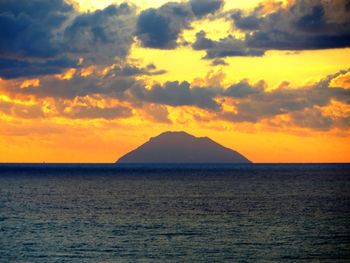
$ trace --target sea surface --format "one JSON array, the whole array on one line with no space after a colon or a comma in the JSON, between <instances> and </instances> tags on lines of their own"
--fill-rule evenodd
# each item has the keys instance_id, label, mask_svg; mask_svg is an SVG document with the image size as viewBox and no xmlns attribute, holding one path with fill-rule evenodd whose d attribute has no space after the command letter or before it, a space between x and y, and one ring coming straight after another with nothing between
<instances>
[{"instance_id":1,"label":"sea surface","mask_svg":"<svg viewBox=\"0 0 350 263\"><path fill-rule=\"evenodd\" d=\"M0 262L288 262L350 262L350 164L300 164L206 165L118 166L114 165L18 164L0 164Z\"/></svg>"}]
</instances>

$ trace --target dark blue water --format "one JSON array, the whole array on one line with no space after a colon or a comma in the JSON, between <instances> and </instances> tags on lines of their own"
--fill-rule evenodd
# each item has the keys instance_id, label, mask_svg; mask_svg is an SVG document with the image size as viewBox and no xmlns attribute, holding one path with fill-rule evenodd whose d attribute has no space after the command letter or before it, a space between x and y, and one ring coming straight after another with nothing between
<instances>
[{"instance_id":1,"label":"dark blue water","mask_svg":"<svg viewBox=\"0 0 350 263\"><path fill-rule=\"evenodd\" d=\"M117 167L113 165L0 165L0 262L204 262L350 262L350 165L283 165L195 166L127 166Z\"/></svg>"}]
</instances>

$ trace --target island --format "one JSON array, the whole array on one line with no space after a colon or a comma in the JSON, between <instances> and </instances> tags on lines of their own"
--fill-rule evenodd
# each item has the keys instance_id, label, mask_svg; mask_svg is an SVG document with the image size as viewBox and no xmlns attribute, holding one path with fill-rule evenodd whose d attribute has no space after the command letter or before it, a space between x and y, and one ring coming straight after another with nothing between
<instances>
[{"instance_id":1,"label":"island","mask_svg":"<svg viewBox=\"0 0 350 263\"><path fill-rule=\"evenodd\" d=\"M157 136L152 138L147 142L130 152L121 157L117 162L119 164L197 164L203 163L204 164L244 164L251 163L248 159L238 152L223 146L219 144L207 137L196 137L185 132L181 131L179 132L165 132Z\"/></svg>"}]
</instances>

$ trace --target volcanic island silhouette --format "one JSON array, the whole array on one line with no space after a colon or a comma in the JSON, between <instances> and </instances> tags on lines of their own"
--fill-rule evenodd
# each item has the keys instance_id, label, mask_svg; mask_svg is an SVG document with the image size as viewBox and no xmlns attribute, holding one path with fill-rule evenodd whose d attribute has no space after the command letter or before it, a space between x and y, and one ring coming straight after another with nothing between
<instances>
[{"instance_id":1,"label":"volcanic island silhouette","mask_svg":"<svg viewBox=\"0 0 350 263\"><path fill-rule=\"evenodd\" d=\"M201 163L210 164L232 164L237 163L246 164L252 162L238 152L223 146L219 144L207 137L196 137L185 132L181 131L179 132L165 132L155 137L150 138L150 140L137 148L121 157L117 162L119 164L180 164L197 164Z\"/></svg>"}]
</instances>

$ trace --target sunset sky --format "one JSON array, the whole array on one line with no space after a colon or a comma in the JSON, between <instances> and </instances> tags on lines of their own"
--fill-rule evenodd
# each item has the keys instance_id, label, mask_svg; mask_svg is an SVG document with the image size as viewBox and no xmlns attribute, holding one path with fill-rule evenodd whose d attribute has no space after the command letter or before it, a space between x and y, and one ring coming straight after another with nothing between
<instances>
[{"instance_id":1,"label":"sunset sky","mask_svg":"<svg viewBox=\"0 0 350 263\"><path fill-rule=\"evenodd\" d=\"M238 151L254 162L350 162L350 0L287 0L283 1L269 0L195 0L185 1L145 0L116 1L110 0L1 0L0 5L0 162L114 162L122 155L164 131L185 131L196 136L207 136L223 145Z\"/></svg>"}]
</instances>

